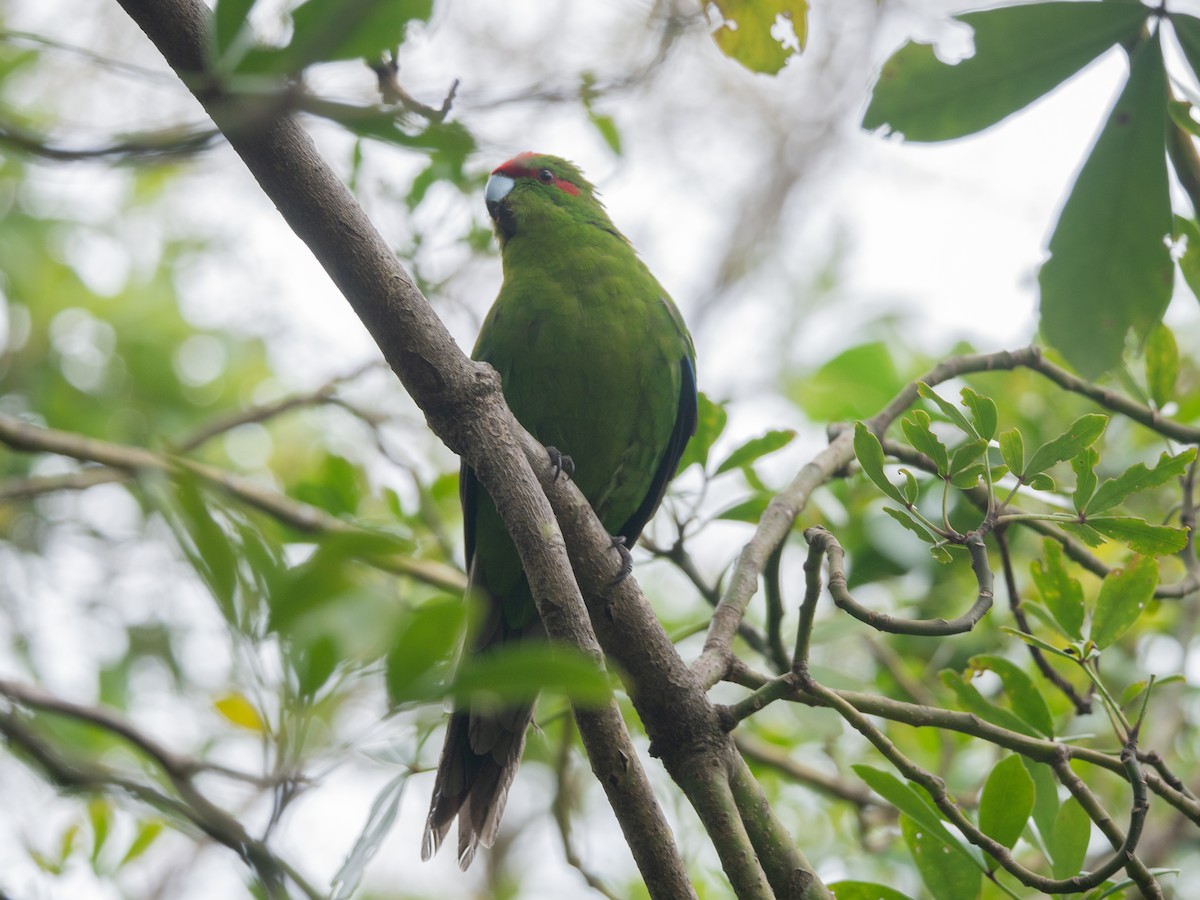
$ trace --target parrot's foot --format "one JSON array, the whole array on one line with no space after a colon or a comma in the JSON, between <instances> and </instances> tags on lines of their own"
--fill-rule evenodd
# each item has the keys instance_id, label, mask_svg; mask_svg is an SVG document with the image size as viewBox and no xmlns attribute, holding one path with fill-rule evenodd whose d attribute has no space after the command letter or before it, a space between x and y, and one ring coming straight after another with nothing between
<instances>
[{"instance_id":1,"label":"parrot's foot","mask_svg":"<svg viewBox=\"0 0 1200 900\"><path fill-rule=\"evenodd\" d=\"M552 481L557 481L560 474L565 474L569 480L573 475L575 470L573 459L569 456L564 454L555 447L551 446L547 446L546 448L553 471Z\"/></svg>"},{"instance_id":2,"label":"parrot's foot","mask_svg":"<svg viewBox=\"0 0 1200 900\"><path fill-rule=\"evenodd\" d=\"M633 559L630 551L626 545L626 538L623 536L614 536L612 539L612 546L618 553L621 563L621 567L617 575L612 582L610 586L614 586L625 580L633 572Z\"/></svg>"}]
</instances>

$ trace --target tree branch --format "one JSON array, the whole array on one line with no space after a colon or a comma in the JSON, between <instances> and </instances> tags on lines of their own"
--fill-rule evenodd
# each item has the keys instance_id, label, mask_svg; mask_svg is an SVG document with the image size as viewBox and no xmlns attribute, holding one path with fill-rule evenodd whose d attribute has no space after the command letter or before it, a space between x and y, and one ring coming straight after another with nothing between
<instances>
[{"instance_id":1,"label":"tree branch","mask_svg":"<svg viewBox=\"0 0 1200 900\"><path fill-rule=\"evenodd\" d=\"M248 121L204 73L206 41L212 14L199 0L118 0L207 110L294 232L303 239L369 331L387 361L426 416L430 428L477 473L514 540L548 635L582 650L602 665L602 656L563 546L563 536L531 467L531 459L549 480L550 468L543 449L524 433L505 405L496 373L490 367L468 360L345 186L317 154L314 144L291 113L281 108L271 119ZM657 804L614 701L601 710L576 710L576 717L592 765L606 791L645 881L655 897L685 897L695 895L666 821Z\"/></svg>"}]
</instances>

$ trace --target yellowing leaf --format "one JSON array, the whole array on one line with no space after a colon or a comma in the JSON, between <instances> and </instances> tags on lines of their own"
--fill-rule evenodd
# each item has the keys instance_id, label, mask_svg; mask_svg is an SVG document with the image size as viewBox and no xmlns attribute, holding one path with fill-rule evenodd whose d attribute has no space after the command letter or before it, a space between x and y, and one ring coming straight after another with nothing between
<instances>
[{"instance_id":1,"label":"yellowing leaf","mask_svg":"<svg viewBox=\"0 0 1200 900\"><path fill-rule=\"evenodd\" d=\"M214 708L229 722L235 726L259 733L265 731L265 724L255 707L240 693L228 693L214 702Z\"/></svg>"},{"instance_id":2,"label":"yellowing leaf","mask_svg":"<svg viewBox=\"0 0 1200 900\"><path fill-rule=\"evenodd\" d=\"M767 74L776 74L783 68L789 58L803 49L806 41L808 0L711 0L705 7L712 22L714 7L722 19L713 32L713 38L724 53L752 71Z\"/></svg>"}]
</instances>

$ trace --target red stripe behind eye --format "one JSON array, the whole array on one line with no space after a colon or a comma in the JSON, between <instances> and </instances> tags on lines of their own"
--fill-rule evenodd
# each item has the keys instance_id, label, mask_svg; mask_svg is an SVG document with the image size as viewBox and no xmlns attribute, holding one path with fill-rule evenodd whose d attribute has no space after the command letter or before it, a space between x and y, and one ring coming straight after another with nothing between
<instances>
[{"instance_id":1,"label":"red stripe behind eye","mask_svg":"<svg viewBox=\"0 0 1200 900\"><path fill-rule=\"evenodd\" d=\"M536 157L534 153L527 152L518 155L495 169L492 174L499 174L515 179L524 177L537 179L540 168L527 164ZM572 195L579 195L579 189L575 184L566 179L556 178L553 184L560 189Z\"/></svg>"}]
</instances>

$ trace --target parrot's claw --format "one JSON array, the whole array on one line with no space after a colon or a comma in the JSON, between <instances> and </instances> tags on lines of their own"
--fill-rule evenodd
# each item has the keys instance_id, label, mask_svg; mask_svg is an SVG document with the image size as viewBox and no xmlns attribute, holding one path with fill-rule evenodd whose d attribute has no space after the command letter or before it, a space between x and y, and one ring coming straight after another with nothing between
<instances>
[{"instance_id":1,"label":"parrot's claw","mask_svg":"<svg viewBox=\"0 0 1200 900\"><path fill-rule=\"evenodd\" d=\"M560 474L565 474L569 480L573 475L575 470L573 459L569 456L564 454L555 447L551 446L547 446L546 448L553 471L552 480L557 481Z\"/></svg>"},{"instance_id":2,"label":"parrot's claw","mask_svg":"<svg viewBox=\"0 0 1200 900\"><path fill-rule=\"evenodd\" d=\"M633 560L632 555L626 544L626 538L623 536L614 536L612 539L612 546L618 553L621 563L621 567L617 575L612 582L610 586L615 586L625 580L633 572Z\"/></svg>"}]
</instances>

